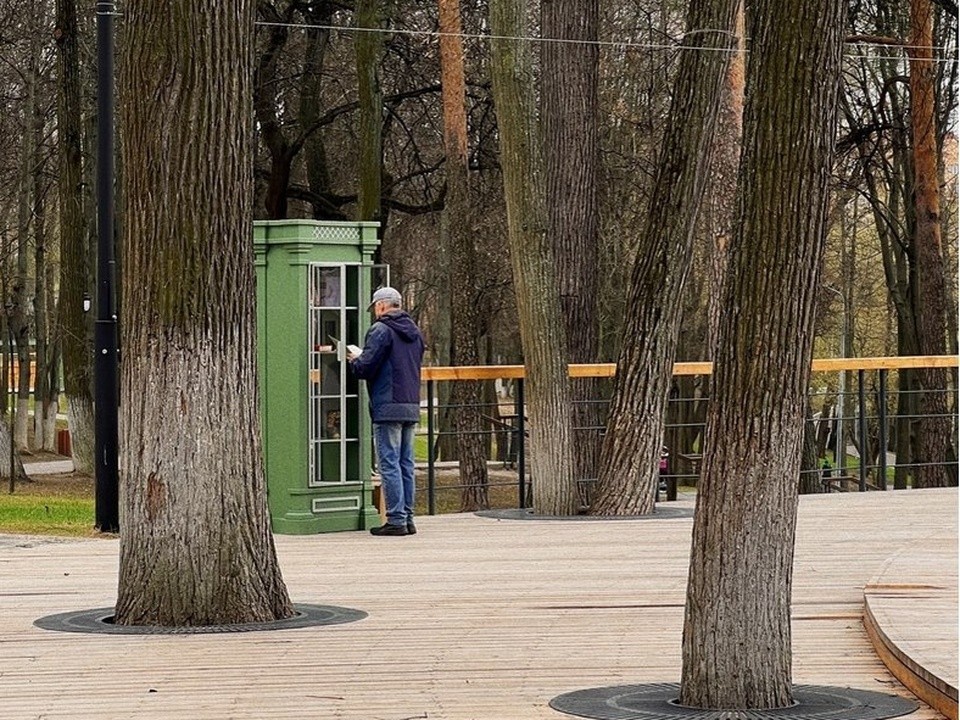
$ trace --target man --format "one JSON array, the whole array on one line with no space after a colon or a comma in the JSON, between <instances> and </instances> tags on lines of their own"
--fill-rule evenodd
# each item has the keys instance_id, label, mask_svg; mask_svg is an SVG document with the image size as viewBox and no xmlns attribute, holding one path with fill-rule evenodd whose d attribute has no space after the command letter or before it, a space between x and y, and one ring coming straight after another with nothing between
<instances>
[{"instance_id":1,"label":"man","mask_svg":"<svg viewBox=\"0 0 960 720\"><path fill-rule=\"evenodd\" d=\"M377 289L368 310L372 308L376 319L367 333L361 354L348 354L350 365L355 375L366 380L370 398L370 410L386 508L387 523L370 529L375 536L398 536L411 535L417 532L413 519L415 487L414 462L414 431L420 416L420 377L424 344L419 328L402 308L401 294L391 286Z\"/></svg>"}]
</instances>

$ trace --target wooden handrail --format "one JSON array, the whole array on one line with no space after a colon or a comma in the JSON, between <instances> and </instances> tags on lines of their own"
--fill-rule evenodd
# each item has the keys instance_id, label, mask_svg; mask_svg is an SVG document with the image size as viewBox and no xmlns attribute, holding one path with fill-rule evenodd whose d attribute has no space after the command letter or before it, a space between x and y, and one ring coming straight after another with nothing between
<instances>
[{"instance_id":1,"label":"wooden handrail","mask_svg":"<svg viewBox=\"0 0 960 720\"><path fill-rule=\"evenodd\" d=\"M933 367L945 368L958 367L960 360L957 356L895 356L889 357L854 358L829 358L812 360L812 372L835 372L841 370L894 370L908 368ZM526 377L524 365L501 365L497 366L441 366L423 367L421 377L423 381L433 380L437 381L515 379ZM570 364L569 369L570 377L583 378L587 377L600 378L614 377L616 370L616 363L597 364ZM674 365L673 375L708 375L712 373L712 362L681 362Z\"/></svg>"}]
</instances>

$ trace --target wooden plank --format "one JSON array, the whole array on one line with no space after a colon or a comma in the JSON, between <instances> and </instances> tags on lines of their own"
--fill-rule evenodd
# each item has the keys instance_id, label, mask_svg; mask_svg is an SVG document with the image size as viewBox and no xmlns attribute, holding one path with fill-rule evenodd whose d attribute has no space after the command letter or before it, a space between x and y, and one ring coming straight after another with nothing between
<instances>
[{"instance_id":1,"label":"wooden plank","mask_svg":"<svg viewBox=\"0 0 960 720\"><path fill-rule=\"evenodd\" d=\"M468 514L418 518L419 534L405 538L376 538L362 532L315 536L276 536L278 555L293 601L354 607L370 613L364 621L340 626L276 632L191 636L96 636L42 631L31 625L37 617L59 612L112 605L116 595L118 543L114 540L85 540L40 544L23 539L0 539L0 718L15 720L42 717L82 720L141 717L153 720L287 719L390 720L421 718L452 720L563 720L547 706L552 697L571 690L624 683L677 682L692 520L584 521L497 521ZM909 694L878 660L862 624L864 587L899 549L956 531L956 489L801 497L798 519L793 602L793 681ZM916 576L895 578L891 583L938 584L932 576L956 571L955 543L952 560L918 563ZM925 705L910 716L914 720L935 720L941 715ZM956 644L956 627L944 631L945 644ZM683 495L677 506L693 507L693 497Z\"/></svg>"},{"instance_id":2,"label":"wooden plank","mask_svg":"<svg viewBox=\"0 0 960 720\"><path fill-rule=\"evenodd\" d=\"M922 367L958 367L958 356L904 356L900 357L838 358L812 360L812 372L835 372L841 370L873 370L884 369L891 370ZM433 380L440 381L464 380L516 379L525 377L524 365L502 365L498 366L439 366L423 367L421 376L423 381ZM603 363L599 364L570 364L569 377L587 377L606 378L616 376L616 364ZM708 375L712 373L712 362L681 362L674 364L673 375Z\"/></svg>"}]
</instances>

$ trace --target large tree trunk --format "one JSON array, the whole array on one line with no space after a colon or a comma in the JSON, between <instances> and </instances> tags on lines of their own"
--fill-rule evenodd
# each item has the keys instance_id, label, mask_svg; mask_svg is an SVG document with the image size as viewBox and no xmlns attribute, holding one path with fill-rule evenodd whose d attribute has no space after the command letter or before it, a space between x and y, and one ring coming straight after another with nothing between
<instances>
[{"instance_id":1,"label":"large tree trunk","mask_svg":"<svg viewBox=\"0 0 960 720\"><path fill-rule=\"evenodd\" d=\"M546 182L547 235L554 248L560 304L560 316L565 326L568 356L571 363L592 363L597 361L599 326L597 318L598 207L597 198L599 151L597 110L598 100L598 48L596 44L599 21L599 0L544 0L541 5L541 27L543 37L570 42L546 42L541 45L541 111ZM573 406L574 472L577 479L596 478L602 418L598 405L599 383L593 379L571 380L571 399Z\"/></svg>"},{"instance_id":2,"label":"large tree trunk","mask_svg":"<svg viewBox=\"0 0 960 720\"><path fill-rule=\"evenodd\" d=\"M710 165L714 129L731 52L737 45L732 33L738 0L702 0L691 4L687 20L688 44L716 48L709 53L698 48L685 51L681 58L649 212L645 221L632 274L624 336L601 456L597 493L590 513L604 515L652 513L654 507L663 434L663 420L676 350L684 284L691 265L694 228Z\"/></svg>"},{"instance_id":3,"label":"large tree trunk","mask_svg":"<svg viewBox=\"0 0 960 720\"><path fill-rule=\"evenodd\" d=\"M59 156L58 192L60 220L60 279L59 326L62 332L63 371L74 466L77 472L92 474L94 448L92 398L92 369L91 314L84 311L84 297L90 298L93 289L88 230L84 208L85 185L83 178L79 39L75 0L57 0L57 27L54 34L58 47L58 92L57 117Z\"/></svg>"},{"instance_id":4,"label":"large tree trunk","mask_svg":"<svg viewBox=\"0 0 960 720\"><path fill-rule=\"evenodd\" d=\"M814 312L826 233L826 204L835 133L845 5L839 0L811 4L803 0L761 0L753 9L748 35L753 45L748 66L738 225L731 250L728 283L721 323L695 516L683 638L683 668L680 703L697 708L766 709L792 704L790 607L797 492L814 330Z\"/></svg>"},{"instance_id":5,"label":"large tree trunk","mask_svg":"<svg viewBox=\"0 0 960 720\"><path fill-rule=\"evenodd\" d=\"M916 277L914 308L920 353L924 355L946 355L946 300L945 271L941 241L940 209L937 163L937 145L933 51L933 14L931 0L911 0L910 80L911 118L914 164L914 200L916 208L915 249ZM947 464L952 455L952 421L947 400L948 375L946 368L919 368L916 373L920 391L919 406L920 413L915 458L918 465L914 471L915 487L944 487L957 484L956 465Z\"/></svg>"},{"instance_id":6,"label":"large tree trunk","mask_svg":"<svg viewBox=\"0 0 960 720\"><path fill-rule=\"evenodd\" d=\"M500 140L510 251L526 377L525 383L530 417L530 466L533 484L535 509L542 514L574 515L578 505L572 463L570 398L565 330L556 318L558 303L553 252L546 234L543 171L536 117L531 55L529 43L515 39L526 36L527 5L523 0L490 0L490 24L493 35L491 73Z\"/></svg>"},{"instance_id":7,"label":"large tree trunk","mask_svg":"<svg viewBox=\"0 0 960 720\"><path fill-rule=\"evenodd\" d=\"M450 249L451 287L457 290L450 295L451 325L450 363L454 365L480 365L480 339L484 325L481 315L482 299L472 227L473 218L469 177L465 77L459 0L439 0L440 50L446 179L447 189L441 226L444 245ZM482 400L482 383L478 381L453 382L450 398L454 413L461 486L461 512L489 507L486 441L483 435Z\"/></svg>"},{"instance_id":8,"label":"large tree trunk","mask_svg":"<svg viewBox=\"0 0 960 720\"><path fill-rule=\"evenodd\" d=\"M252 73L253 1L178 0L161 6L148 0L133 0L125 5L123 56L118 64L126 201L122 270L124 293L121 315L124 338L120 407L121 545L116 623L179 626L266 621L291 616L292 608L276 559L265 495L256 368L255 286L251 237L252 199Z\"/></svg>"}]
</instances>

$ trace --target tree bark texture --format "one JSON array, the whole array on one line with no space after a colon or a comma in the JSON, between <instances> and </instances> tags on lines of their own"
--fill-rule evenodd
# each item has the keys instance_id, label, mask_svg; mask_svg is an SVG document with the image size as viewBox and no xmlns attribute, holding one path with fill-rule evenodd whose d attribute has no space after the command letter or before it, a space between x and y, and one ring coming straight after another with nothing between
<instances>
[{"instance_id":1,"label":"tree bark texture","mask_svg":"<svg viewBox=\"0 0 960 720\"><path fill-rule=\"evenodd\" d=\"M530 460L535 510L544 514L573 515L578 505L572 465L570 398L565 328L555 317L559 303L552 247L546 233L543 168L537 124L530 47L527 41L510 39L526 36L527 4L522 0L490 0L490 25L493 32L491 70L500 141L510 252L526 376L525 384L530 418Z\"/></svg>"},{"instance_id":2,"label":"tree bark texture","mask_svg":"<svg viewBox=\"0 0 960 720\"><path fill-rule=\"evenodd\" d=\"M914 309L920 353L924 355L946 355L946 287L941 235L935 97L936 88L933 58L933 10L931 0L911 0L910 98L911 104L910 117L913 143L914 197L916 216L914 247L916 268ZM948 374L946 368L921 368L915 373L921 392L919 400L920 417L914 461L919 465L914 469L915 487L944 487L957 484L957 470L952 442L952 421L947 400ZM952 457L954 465L946 464Z\"/></svg>"},{"instance_id":3,"label":"tree bark texture","mask_svg":"<svg viewBox=\"0 0 960 720\"><path fill-rule=\"evenodd\" d=\"M683 637L683 666L680 703L698 708L765 709L788 706L792 703L790 609L798 475L800 467L817 294L825 242L827 197L836 125L845 4L838 0L812 4L802 0L763 0L753 8L748 34L753 44L747 71L743 156L739 181L738 221L733 244L714 373L713 397L708 413L703 462L695 515Z\"/></svg>"},{"instance_id":4,"label":"tree bark texture","mask_svg":"<svg viewBox=\"0 0 960 720\"><path fill-rule=\"evenodd\" d=\"M689 6L685 44L715 48L714 52L691 48L681 58L649 210L643 226L631 280L623 343L618 360L616 380L601 454L597 492L589 511L595 515L646 514L653 512L663 436L663 421L676 350L684 284L690 269L695 225L709 170L714 138L714 128L731 53L737 47L733 31L738 0L698 0Z\"/></svg>"},{"instance_id":5,"label":"tree bark texture","mask_svg":"<svg viewBox=\"0 0 960 720\"><path fill-rule=\"evenodd\" d=\"M599 0L545 0L541 4L541 31L546 40L541 46L541 111L546 185L547 237L554 247L561 316L566 331L568 356L571 363L591 363L597 361L599 326L597 315L599 216L597 198L599 151L598 113L598 46ZM595 402L599 395L599 383L592 379L571 380L575 478L596 478L602 416Z\"/></svg>"},{"instance_id":6,"label":"tree bark texture","mask_svg":"<svg viewBox=\"0 0 960 720\"><path fill-rule=\"evenodd\" d=\"M465 71L459 0L439 0L440 53L446 181L447 189L441 225L444 243L449 249L451 276L450 310L451 314L451 365L477 365L481 364L480 345L484 324L481 316L482 290L478 285L480 275L472 229L473 219L468 161ZM454 382L450 395L457 438L461 491L461 512L488 508L487 445L483 434L482 385L480 381Z\"/></svg>"},{"instance_id":7,"label":"tree bark texture","mask_svg":"<svg viewBox=\"0 0 960 720\"><path fill-rule=\"evenodd\" d=\"M84 313L83 302L84 296L92 297L93 287L89 242L90 234L84 209L86 191L83 180L80 63L78 29L75 0L57 0L57 26L54 34L58 49L57 60L58 74L57 115L59 162L58 191L60 226L60 296L58 308L59 323L62 333L63 374L74 466L77 472L92 475L94 446L92 400L92 313Z\"/></svg>"},{"instance_id":8,"label":"tree bark texture","mask_svg":"<svg viewBox=\"0 0 960 720\"><path fill-rule=\"evenodd\" d=\"M277 564L266 503L256 373L255 285L251 237L252 199L252 0L178 0L164 5L138 0L125 5L123 55L118 63L127 211L124 215L121 325L124 330L120 417L121 531L120 572L116 619L119 624L183 626L265 621L291 616L292 608Z\"/></svg>"},{"instance_id":9,"label":"tree bark texture","mask_svg":"<svg viewBox=\"0 0 960 720\"><path fill-rule=\"evenodd\" d=\"M28 480L19 452L11 452L11 437L9 417L5 412L0 414L0 477L5 479L11 493L15 489L15 482L22 482ZM12 460L12 481L11 478L11 458Z\"/></svg>"},{"instance_id":10,"label":"tree bark texture","mask_svg":"<svg viewBox=\"0 0 960 720\"><path fill-rule=\"evenodd\" d=\"M357 219L364 221L381 221L382 154L382 122L383 105L379 74L379 65L383 49L382 33L374 31L380 29L382 22L384 0L358 0L356 11L357 27L370 29L357 32L355 40L355 48L358 83L359 117L359 178Z\"/></svg>"},{"instance_id":11,"label":"tree bark texture","mask_svg":"<svg viewBox=\"0 0 960 720\"><path fill-rule=\"evenodd\" d=\"M737 51L731 58L724 87L714 140L715 148L711 164L710 179L701 226L709 242L710 253L707 344L710 358L714 356L718 335L730 241L736 219L736 188L742 133L744 87L746 67L745 44L745 16L742 0L737 9L735 24L737 39Z\"/></svg>"}]
</instances>

